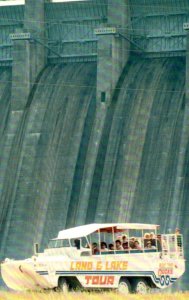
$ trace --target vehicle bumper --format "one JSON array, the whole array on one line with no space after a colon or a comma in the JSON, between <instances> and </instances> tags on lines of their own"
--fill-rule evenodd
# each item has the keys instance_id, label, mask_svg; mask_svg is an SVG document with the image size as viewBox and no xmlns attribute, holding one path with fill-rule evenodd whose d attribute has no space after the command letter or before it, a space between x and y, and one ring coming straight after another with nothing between
<instances>
[{"instance_id":1,"label":"vehicle bumper","mask_svg":"<svg viewBox=\"0 0 189 300\"><path fill-rule=\"evenodd\" d=\"M48 281L42 276L36 272L32 263L31 262L15 261L11 260L7 260L1 264L1 274L4 281L7 286L11 289L16 290L14 291L33 290L38 290L48 288L50 288Z\"/></svg>"}]
</instances>

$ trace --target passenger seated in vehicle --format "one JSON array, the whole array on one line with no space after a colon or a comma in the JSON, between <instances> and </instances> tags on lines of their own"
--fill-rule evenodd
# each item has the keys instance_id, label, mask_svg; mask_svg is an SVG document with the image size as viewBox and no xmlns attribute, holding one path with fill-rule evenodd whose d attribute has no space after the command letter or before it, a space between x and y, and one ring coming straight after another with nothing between
<instances>
[{"instance_id":1,"label":"passenger seated in vehicle","mask_svg":"<svg viewBox=\"0 0 189 300\"><path fill-rule=\"evenodd\" d=\"M123 248L120 240L116 240L115 242L116 250L123 250Z\"/></svg>"},{"instance_id":2,"label":"passenger seated in vehicle","mask_svg":"<svg viewBox=\"0 0 189 300\"><path fill-rule=\"evenodd\" d=\"M151 237L150 239L150 234L149 233L145 233L144 236L144 247L147 247L147 242L150 241Z\"/></svg>"},{"instance_id":3,"label":"passenger seated in vehicle","mask_svg":"<svg viewBox=\"0 0 189 300\"><path fill-rule=\"evenodd\" d=\"M114 245L113 244L109 244L109 250L114 250Z\"/></svg>"},{"instance_id":4,"label":"passenger seated in vehicle","mask_svg":"<svg viewBox=\"0 0 189 300\"><path fill-rule=\"evenodd\" d=\"M156 237L154 233L155 232L151 232L150 234L150 238L152 245L152 246L156 247Z\"/></svg>"},{"instance_id":5,"label":"passenger seated in vehicle","mask_svg":"<svg viewBox=\"0 0 189 300\"><path fill-rule=\"evenodd\" d=\"M130 249L134 249L135 238L133 236L131 239L130 237L129 244Z\"/></svg>"},{"instance_id":6,"label":"passenger seated in vehicle","mask_svg":"<svg viewBox=\"0 0 189 300\"><path fill-rule=\"evenodd\" d=\"M132 241L134 243L136 239L136 237L130 237L130 241Z\"/></svg>"},{"instance_id":7,"label":"passenger seated in vehicle","mask_svg":"<svg viewBox=\"0 0 189 300\"><path fill-rule=\"evenodd\" d=\"M122 244L128 242L128 240L127 235L123 235L122 238Z\"/></svg>"},{"instance_id":8,"label":"passenger seated in vehicle","mask_svg":"<svg viewBox=\"0 0 189 300\"><path fill-rule=\"evenodd\" d=\"M145 249L156 249L156 247L154 245L153 247L151 241L147 241L147 243Z\"/></svg>"},{"instance_id":9,"label":"passenger seated in vehicle","mask_svg":"<svg viewBox=\"0 0 189 300\"><path fill-rule=\"evenodd\" d=\"M141 247L138 240L135 240L134 244L134 248L132 249L141 250L143 249Z\"/></svg>"},{"instance_id":10,"label":"passenger seated in vehicle","mask_svg":"<svg viewBox=\"0 0 189 300\"><path fill-rule=\"evenodd\" d=\"M79 251L80 247L80 240L79 239L75 239L74 241L74 245Z\"/></svg>"},{"instance_id":11,"label":"passenger seated in vehicle","mask_svg":"<svg viewBox=\"0 0 189 300\"><path fill-rule=\"evenodd\" d=\"M107 244L105 242L101 242L101 252L106 251L108 251Z\"/></svg>"},{"instance_id":12,"label":"passenger seated in vehicle","mask_svg":"<svg viewBox=\"0 0 189 300\"><path fill-rule=\"evenodd\" d=\"M99 254L100 253L98 248L97 243L93 242L95 243L92 243L92 254L95 255Z\"/></svg>"},{"instance_id":13,"label":"passenger seated in vehicle","mask_svg":"<svg viewBox=\"0 0 189 300\"><path fill-rule=\"evenodd\" d=\"M128 250L129 248L128 242L124 242L122 245L123 249Z\"/></svg>"},{"instance_id":14,"label":"passenger seated in vehicle","mask_svg":"<svg viewBox=\"0 0 189 300\"><path fill-rule=\"evenodd\" d=\"M178 228L175 229L175 234L178 235L182 234L180 233L180 229Z\"/></svg>"}]
</instances>

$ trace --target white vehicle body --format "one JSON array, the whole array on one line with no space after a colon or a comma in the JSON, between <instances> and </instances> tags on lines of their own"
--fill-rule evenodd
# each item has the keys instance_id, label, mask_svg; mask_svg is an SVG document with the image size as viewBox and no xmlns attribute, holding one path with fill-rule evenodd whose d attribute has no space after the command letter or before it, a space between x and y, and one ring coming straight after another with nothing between
<instances>
[{"instance_id":1,"label":"white vehicle body","mask_svg":"<svg viewBox=\"0 0 189 300\"><path fill-rule=\"evenodd\" d=\"M42 253L39 253L28 259L19 261L7 259L2 263L1 268L2 277L7 286L14 290L23 290L50 289L58 287L63 278L71 287L79 286L86 289L93 288L106 288L117 289L122 279L129 281L129 285L133 286L136 280L141 279L145 281L149 287L154 287L162 289L168 287L181 277L185 270L185 265L182 235L170 234L157 236L158 225L125 223L118 224L91 224L60 231L56 239L51 240L51 246ZM93 241L93 235L99 241L95 240L100 248L100 243L105 240L105 236L109 236L114 246L118 233L120 241L123 235L127 234L127 238L128 249L116 250L99 250L99 253L94 253L91 245ZM145 248L145 242L144 233L147 231L153 231L156 245L152 248ZM134 231L141 232L141 236L136 236L140 244L140 249L134 249L130 247L131 239L129 233ZM88 249L81 244L85 238ZM72 244L79 240L79 248Z\"/></svg>"}]
</instances>

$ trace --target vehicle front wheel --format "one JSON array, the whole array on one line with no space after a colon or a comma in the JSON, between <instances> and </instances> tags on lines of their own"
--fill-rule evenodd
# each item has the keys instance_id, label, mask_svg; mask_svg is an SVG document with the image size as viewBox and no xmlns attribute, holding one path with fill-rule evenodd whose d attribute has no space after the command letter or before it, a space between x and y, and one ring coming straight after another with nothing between
<instances>
[{"instance_id":1,"label":"vehicle front wheel","mask_svg":"<svg viewBox=\"0 0 189 300\"><path fill-rule=\"evenodd\" d=\"M141 278L138 278L134 280L133 283L132 288L134 293L139 294L144 294L142 295L149 293L150 289L149 285L148 284L145 279Z\"/></svg>"},{"instance_id":2,"label":"vehicle front wheel","mask_svg":"<svg viewBox=\"0 0 189 300\"><path fill-rule=\"evenodd\" d=\"M125 278L122 279L121 278L117 289L118 293L125 295L128 295L131 291L131 286L129 281Z\"/></svg>"},{"instance_id":3,"label":"vehicle front wheel","mask_svg":"<svg viewBox=\"0 0 189 300\"><path fill-rule=\"evenodd\" d=\"M59 293L60 292L64 292L62 293L67 294L69 291L69 285L65 278L60 278L58 288Z\"/></svg>"}]
</instances>

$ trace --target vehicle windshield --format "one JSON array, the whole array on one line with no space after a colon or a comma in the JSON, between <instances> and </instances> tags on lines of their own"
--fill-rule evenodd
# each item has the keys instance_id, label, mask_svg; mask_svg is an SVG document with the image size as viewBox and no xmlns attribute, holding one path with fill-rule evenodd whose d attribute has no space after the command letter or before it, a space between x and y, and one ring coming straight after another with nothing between
<instances>
[{"instance_id":1,"label":"vehicle windshield","mask_svg":"<svg viewBox=\"0 0 189 300\"><path fill-rule=\"evenodd\" d=\"M58 240L50 240L48 246L49 250L51 248L59 248L66 247L70 247L70 244L68 239L62 240L56 239Z\"/></svg>"},{"instance_id":2,"label":"vehicle windshield","mask_svg":"<svg viewBox=\"0 0 189 300\"><path fill-rule=\"evenodd\" d=\"M74 239L70 239L70 242L72 247L76 247L77 249L86 248L90 248L89 242L88 241L86 237L80 237L82 238Z\"/></svg>"},{"instance_id":3,"label":"vehicle windshield","mask_svg":"<svg viewBox=\"0 0 189 300\"><path fill-rule=\"evenodd\" d=\"M55 248L72 247L76 247L77 249L86 248L90 248L89 243L86 237L81 237L83 238L75 239L58 239L50 240L48 244L48 248Z\"/></svg>"}]
</instances>

